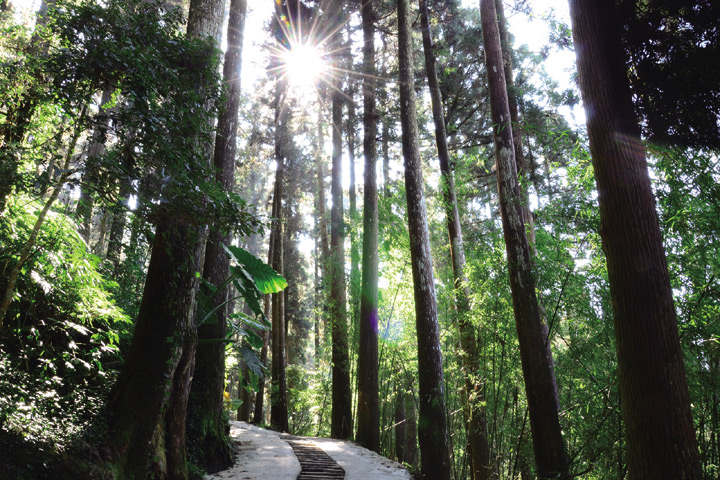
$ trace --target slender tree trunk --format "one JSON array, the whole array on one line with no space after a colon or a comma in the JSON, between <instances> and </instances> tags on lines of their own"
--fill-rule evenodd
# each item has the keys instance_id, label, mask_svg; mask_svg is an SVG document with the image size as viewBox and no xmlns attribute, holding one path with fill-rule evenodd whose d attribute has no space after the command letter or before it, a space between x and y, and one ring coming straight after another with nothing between
<instances>
[{"instance_id":1,"label":"slender tree trunk","mask_svg":"<svg viewBox=\"0 0 720 480\"><path fill-rule=\"evenodd\" d=\"M98 160L105 150L105 131L108 127L108 119L103 107L106 104L112 99L113 90L107 87L102 93L100 108L85 162L85 170L80 190L80 195L76 209L76 214L80 221L79 232L87 244L90 242L94 200L92 193L92 188L98 180Z\"/></svg>"},{"instance_id":2,"label":"slender tree trunk","mask_svg":"<svg viewBox=\"0 0 720 480\"><path fill-rule=\"evenodd\" d=\"M238 386L238 399L242 402L238 408L236 417L238 421L249 422L251 410L251 395L245 387L244 382L245 379L249 378L250 372L248 365L243 359L240 359Z\"/></svg>"},{"instance_id":3,"label":"slender tree trunk","mask_svg":"<svg viewBox=\"0 0 720 480\"><path fill-rule=\"evenodd\" d=\"M438 318L430 247L418 135L415 102L412 44L410 21L409 0L398 0L398 22L399 26L398 53L400 68L399 78L403 153L404 157L408 220L415 303L418 351L419 384L420 404L419 433L422 473L428 478L439 480L449 479L451 475L450 453L445 402L442 359L440 347Z\"/></svg>"},{"instance_id":4,"label":"slender tree trunk","mask_svg":"<svg viewBox=\"0 0 720 480\"><path fill-rule=\"evenodd\" d=\"M378 381L378 207L376 169L377 149L376 145L377 125L377 115L375 107L375 78L374 11L372 2L360 0L360 6L362 18L364 44L363 48L364 146L365 165L364 170L363 237L363 258L360 309L360 329L358 359L358 399L357 442L366 448L379 452L380 446L379 427L380 423Z\"/></svg>"},{"instance_id":5,"label":"slender tree trunk","mask_svg":"<svg viewBox=\"0 0 720 480\"><path fill-rule=\"evenodd\" d=\"M196 296L199 285L197 274L202 271L205 251L205 228L191 212L173 211L171 202L165 211L160 212L154 239L144 292L129 352L108 404L109 444L117 455L115 465L119 476L126 478L146 478L153 447L152 443L153 433L160 429L171 442L167 455L167 473L174 479L187 479L187 466L185 458L185 414L193 372L195 347L197 342L196 307ZM188 36L196 38L209 37L219 44L225 2L217 0L192 0L190 6L187 31ZM204 147L205 157L209 163L212 157L212 147Z\"/></svg>"},{"instance_id":6,"label":"slender tree trunk","mask_svg":"<svg viewBox=\"0 0 720 480\"><path fill-rule=\"evenodd\" d=\"M597 184L601 223L600 232L607 261L616 338L620 392L626 439L627 460L631 479L665 478L684 479L700 479L701 473L698 450L691 414L688 389L677 327L677 321L661 233L638 124L634 113L615 10L613 6L585 0L571 0L570 6L581 91L586 111L592 161Z\"/></svg>"},{"instance_id":7,"label":"slender tree trunk","mask_svg":"<svg viewBox=\"0 0 720 480\"><path fill-rule=\"evenodd\" d=\"M117 200L111 208L112 216L112 223L108 240L107 257L114 265L114 271L118 274L121 263L120 260L122 252L122 242L125 234L125 230L127 222L127 203L131 191L131 187L127 179L120 179L120 187Z\"/></svg>"},{"instance_id":8,"label":"slender tree trunk","mask_svg":"<svg viewBox=\"0 0 720 480\"><path fill-rule=\"evenodd\" d=\"M523 132L519 118L518 100L519 94L514 83L512 49L502 0L495 0L497 19L504 62L504 69L507 87L510 116L513 129L513 141L517 171L524 181L529 184L529 170L524 154L522 145L523 139ZM523 200L521 208L531 253L534 253L535 245L535 233L534 218L529 206L529 199L527 187L520 185Z\"/></svg>"},{"instance_id":9,"label":"slender tree trunk","mask_svg":"<svg viewBox=\"0 0 720 480\"><path fill-rule=\"evenodd\" d=\"M385 197L390 196L390 166L389 143L389 138L390 134L389 131L388 120L384 119L382 123L382 134L381 132L383 163L382 165L383 173L383 192Z\"/></svg>"},{"instance_id":10,"label":"slender tree trunk","mask_svg":"<svg viewBox=\"0 0 720 480\"><path fill-rule=\"evenodd\" d=\"M319 233L320 238L323 278L324 279L326 275L326 264L330 256L329 236L326 209L325 170L324 151L324 134L323 121L325 114L322 101L320 101L318 111L318 147L316 161L316 165L318 181L318 201L317 205L318 211Z\"/></svg>"},{"instance_id":11,"label":"slender tree trunk","mask_svg":"<svg viewBox=\"0 0 720 480\"><path fill-rule=\"evenodd\" d=\"M321 305L322 303L322 292L320 272L319 238L318 232L319 226L319 222L316 209L315 226L315 232L313 258L314 268L314 290L313 294L314 308L314 366L318 368L321 357L321 334L320 325L322 321Z\"/></svg>"},{"instance_id":12,"label":"slender tree trunk","mask_svg":"<svg viewBox=\"0 0 720 480\"><path fill-rule=\"evenodd\" d=\"M421 25L427 75L430 92L437 148L441 174L441 185L450 245L451 258L453 269L455 303L458 317L462 354L462 360L467 403L465 417L471 456L470 463L474 480L484 480L490 477L491 471L489 447L487 436L487 424L482 386L479 381L479 357L474 328L471 322L470 293L467 286L468 282L464 272L465 264L464 248L453 175L450 168L450 160L441 93L436 71L435 58L430 30L427 0L419 0Z\"/></svg>"},{"instance_id":13,"label":"slender tree trunk","mask_svg":"<svg viewBox=\"0 0 720 480\"><path fill-rule=\"evenodd\" d=\"M223 397L225 373L225 342L227 327L228 303L216 311L213 319L198 326L198 339L202 341L197 346L195 370L189 408L191 417L188 422L189 434L198 447L194 458L207 472L216 472L232 464L232 450L226 430L227 423L224 417ZM242 47L247 5L247 0L231 0L227 32L227 47L223 68L223 80L225 84L227 99L219 114L213 156L215 179L224 191L232 191L234 186L234 172L239 101L241 90ZM222 246L231 243L231 236L222 226L216 226L210 230L207 244L203 274L204 281L216 286L222 285L229 276L229 258ZM215 308L227 301L231 289L227 287L215 293L208 305L204 307L208 310ZM206 295L211 296L208 289Z\"/></svg>"},{"instance_id":14,"label":"slender tree trunk","mask_svg":"<svg viewBox=\"0 0 720 480\"><path fill-rule=\"evenodd\" d=\"M360 303L361 275L359 266L360 260L360 243L357 238L360 234L357 204L355 163L355 124L356 120L355 87L355 82L351 78L348 90L348 115L346 127L349 165L349 218L351 226L350 233L350 301L350 324L354 334L352 340L353 348L357 344L358 326ZM347 70L352 71L352 57L349 44L347 50L349 59Z\"/></svg>"},{"instance_id":15,"label":"slender tree trunk","mask_svg":"<svg viewBox=\"0 0 720 480\"><path fill-rule=\"evenodd\" d=\"M407 422L405 404L405 399L406 393L402 391L397 394L395 401L395 408L394 419L395 425L394 429L395 433L395 448L397 461L403 464L406 460L407 440Z\"/></svg>"},{"instance_id":16,"label":"slender tree trunk","mask_svg":"<svg viewBox=\"0 0 720 480\"><path fill-rule=\"evenodd\" d=\"M406 393L404 399L405 403L406 421L407 424L405 440L405 462L412 466L417 467L418 463L417 438L418 438L417 425L417 415L414 396Z\"/></svg>"},{"instance_id":17,"label":"slender tree trunk","mask_svg":"<svg viewBox=\"0 0 720 480\"><path fill-rule=\"evenodd\" d=\"M285 329L284 292L279 292L272 295L272 339L271 390L271 406L270 413L272 427L278 431L288 431L288 411L287 402ZM273 199L273 209L275 213L273 255L272 266L279 275L283 275L283 225L284 221L282 213L284 172L284 162L287 149L289 112L284 105L284 99L287 89L287 85L285 80L279 78L276 90L275 149L275 155L277 166Z\"/></svg>"},{"instance_id":18,"label":"slender tree trunk","mask_svg":"<svg viewBox=\"0 0 720 480\"><path fill-rule=\"evenodd\" d=\"M330 319L332 323L332 399L331 434L332 438L347 439L352 435L352 407L346 299L346 284L344 264L345 255L344 250L345 230L343 210L342 173L342 93L339 89L341 79L335 79L332 94L332 120L333 124L332 137L333 148L331 193L332 197L331 222L330 259L328 270L330 282ZM333 36L333 45L340 46L343 41L338 29ZM335 65L340 63L341 55L338 51L334 56Z\"/></svg>"},{"instance_id":19,"label":"slender tree trunk","mask_svg":"<svg viewBox=\"0 0 720 480\"><path fill-rule=\"evenodd\" d=\"M262 423L263 417L265 382L266 375L262 375L258 382L258 390L256 395L253 416L253 423L258 424ZM268 346L270 342L270 332L266 329L263 334L263 345L261 349L260 362L263 366L267 366ZM274 242L275 229L271 229L268 246L268 264L272 265L274 254L273 248ZM265 295L264 300L264 313L267 319L271 318L271 295ZM276 217L274 200L271 209L271 217Z\"/></svg>"},{"instance_id":20,"label":"slender tree trunk","mask_svg":"<svg viewBox=\"0 0 720 480\"><path fill-rule=\"evenodd\" d=\"M522 197L517 178L512 131L500 40L494 0L480 0L485 55L490 87L492 117L494 128L499 199L507 254L513 303L532 432L537 471L539 478L569 478L568 458L565 451L558 417L559 403L547 326L541 318L535 291L535 280L532 272L529 246L522 217Z\"/></svg>"}]
</instances>

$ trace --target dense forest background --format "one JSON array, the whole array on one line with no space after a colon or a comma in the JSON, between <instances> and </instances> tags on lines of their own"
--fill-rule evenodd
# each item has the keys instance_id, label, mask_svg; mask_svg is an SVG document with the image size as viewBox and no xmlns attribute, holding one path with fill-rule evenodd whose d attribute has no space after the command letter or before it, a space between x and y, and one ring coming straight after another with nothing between
<instances>
[{"instance_id":1,"label":"dense forest background","mask_svg":"<svg viewBox=\"0 0 720 480\"><path fill-rule=\"evenodd\" d=\"M720 285L720 4L712 1L570 1L570 11L541 11L528 1L392 1L206 0L183 2L42 0L35 11L0 3L0 478L199 478L233 463L226 422L236 418L296 434L349 439L407 465L418 477L431 480L472 478L715 479L720 477ZM547 45L517 44L508 17L531 17L550 32ZM578 65L561 73L547 61L559 52L576 52ZM262 11L263 44L243 32L255 32ZM263 75L240 73L259 64Z\"/></svg>"}]
</instances>

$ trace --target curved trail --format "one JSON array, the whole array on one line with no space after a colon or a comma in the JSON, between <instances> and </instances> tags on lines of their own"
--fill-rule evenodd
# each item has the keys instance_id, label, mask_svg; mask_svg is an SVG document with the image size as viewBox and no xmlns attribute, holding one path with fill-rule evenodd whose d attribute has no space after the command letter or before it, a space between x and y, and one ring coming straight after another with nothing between
<instances>
[{"instance_id":1,"label":"curved trail","mask_svg":"<svg viewBox=\"0 0 720 480\"><path fill-rule=\"evenodd\" d=\"M324 464L334 472L339 472L338 465L345 473L344 480L412 480L411 474L399 464L350 442L324 438L306 437L293 437L257 427L243 422L232 421L231 426L231 437L239 443L236 448L237 455L235 465L230 469L206 477L207 480L254 480L258 479L277 480L296 480L301 473L301 464L288 441L292 442L297 447L303 461L305 473L308 469L308 459L312 457L325 459ZM320 474L316 478L343 478L338 476L324 476ZM303 457L303 451L313 453ZM325 458L323 452L330 458Z\"/></svg>"}]
</instances>

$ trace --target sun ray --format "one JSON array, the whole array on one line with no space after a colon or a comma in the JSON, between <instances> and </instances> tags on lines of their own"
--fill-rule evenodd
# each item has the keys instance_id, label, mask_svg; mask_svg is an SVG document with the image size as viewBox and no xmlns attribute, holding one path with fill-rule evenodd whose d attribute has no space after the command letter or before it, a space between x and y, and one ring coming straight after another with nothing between
<instances>
[{"instance_id":1,"label":"sun ray","mask_svg":"<svg viewBox=\"0 0 720 480\"><path fill-rule=\"evenodd\" d=\"M349 16L339 23L328 19L335 16L331 13L336 7L334 3L323 0L310 17L299 4L295 7L280 10L281 0L276 0L275 21L279 30L270 51L274 59L267 72L287 83L292 97L311 101L317 100L323 105L330 97L326 92L337 92L346 100L352 100L342 86L346 79L382 78L376 75L369 75L359 70L353 70L336 58L346 53L349 46L345 42L337 43L336 36L349 22Z\"/></svg>"}]
</instances>

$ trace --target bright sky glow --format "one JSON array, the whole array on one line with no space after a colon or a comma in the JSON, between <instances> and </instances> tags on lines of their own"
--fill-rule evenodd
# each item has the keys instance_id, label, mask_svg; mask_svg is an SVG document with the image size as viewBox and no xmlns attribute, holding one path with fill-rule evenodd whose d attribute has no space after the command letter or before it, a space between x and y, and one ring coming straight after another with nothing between
<instances>
[{"instance_id":1,"label":"bright sky glow","mask_svg":"<svg viewBox=\"0 0 720 480\"><path fill-rule=\"evenodd\" d=\"M327 64L323 58L323 53L320 48L310 44L297 43L291 46L291 49L284 52L282 56L285 72L289 80L291 86L304 89L311 89L315 86L317 81L327 72Z\"/></svg>"}]
</instances>

